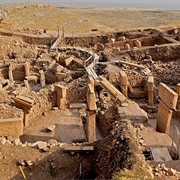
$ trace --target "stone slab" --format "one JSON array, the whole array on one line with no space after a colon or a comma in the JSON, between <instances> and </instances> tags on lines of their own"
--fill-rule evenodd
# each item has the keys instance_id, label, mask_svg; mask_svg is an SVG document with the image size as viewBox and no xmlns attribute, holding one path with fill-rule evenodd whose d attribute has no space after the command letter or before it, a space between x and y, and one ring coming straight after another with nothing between
<instances>
[{"instance_id":1,"label":"stone slab","mask_svg":"<svg viewBox=\"0 0 180 180\"><path fill-rule=\"evenodd\" d=\"M94 142L96 139L96 112L94 111L88 111L87 116L87 134L88 142Z\"/></svg>"},{"instance_id":2,"label":"stone slab","mask_svg":"<svg viewBox=\"0 0 180 180\"><path fill-rule=\"evenodd\" d=\"M178 94L175 92L165 84L164 83L160 83L159 88L159 96L164 103L171 109L176 109L177 102L178 98Z\"/></svg>"},{"instance_id":3,"label":"stone slab","mask_svg":"<svg viewBox=\"0 0 180 180\"><path fill-rule=\"evenodd\" d=\"M162 148L158 147L152 147L150 148L151 150L154 161L161 162L168 161L172 161L172 159L167 148L168 147L160 147Z\"/></svg>"},{"instance_id":4,"label":"stone slab","mask_svg":"<svg viewBox=\"0 0 180 180\"><path fill-rule=\"evenodd\" d=\"M7 119L0 119L0 136L10 136L14 138L19 138L19 136L23 135L23 119L21 118L11 118Z\"/></svg>"},{"instance_id":5,"label":"stone slab","mask_svg":"<svg viewBox=\"0 0 180 180\"><path fill-rule=\"evenodd\" d=\"M60 65L59 64L56 68L56 72L58 73L62 71L64 68L64 66Z\"/></svg>"},{"instance_id":6,"label":"stone slab","mask_svg":"<svg viewBox=\"0 0 180 180\"><path fill-rule=\"evenodd\" d=\"M128 79L127 75L124 71L120 70L119 74L120 78L120 85L123 86L128 84Z\"/></svg>"},{"instance_id":7,"label":"stone slab","mask_svg":"<svg viewBox=\"0 0 180 180\"><path fill-rule=\"evenodd\" d=\"M70 66L73 60L73 57L71 57L66 59L65 58L65 63L66 67Z\"/></svg>"},{"instance_id":8,"label":"stone slab","mask_svg":"<svg viewBox=\"0 0 180 180\"><path fill-rule=\"evenodd\" d=\"M94 146L74 146L70 145L68 146L64 146L61 148L65 151L93 151L94 150Z\"/></svg>"},{"instance_id":9,"label":"stone slab","mask_svg":"<svg viewBox=\"0 0 180 180\"><path fill-rule=\"evenodd\" d=\"M160 101L157 115L157 120L156 131L159 132L169 134L170 126L170 124L172 116L173 111L168 108L162 101Z\"/></svg>"},{"instance_id":10,"label":"stone slab","mask_svg":"<svg viewBox=\"0 0 180 180\"><path fill-rule=\"evenodd\" d=\"M30 104L34 104L34 100L30 99L30 98L19 95L15 97L19 99L20 99Z\"/></svg>"},{"instance_id":11,"label":"stone slab","mask_svg":"<svg viewBox=\"0 0 180 180\"><path fill-rule=\"evenodd\" d=\"M87 108L87 104L85 103L71 103L70 106L71 109L78 109Z\"/></svg>"}]
</instances>

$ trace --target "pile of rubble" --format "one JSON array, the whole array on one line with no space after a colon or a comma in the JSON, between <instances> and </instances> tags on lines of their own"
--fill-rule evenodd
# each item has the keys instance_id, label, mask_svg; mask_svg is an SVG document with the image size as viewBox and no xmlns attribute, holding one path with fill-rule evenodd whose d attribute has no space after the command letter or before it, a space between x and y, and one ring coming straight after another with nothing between
<instances>
[{"instance_id":1,"label":"pile of rubble","mask_svg":"<svg viewBox=\"0 0 180 180\"><path fill-rule=\"evenodd\" d=\"M170 168L168 168L164 165L166 164L158 164L158 166L152 165L151 166L153 173L155 177L156 178L167 179L167 180L171 177L173 176L175 179L179 179L180 177L180 173L175 170L176 169Z\"/></svg>"}]
</instances>

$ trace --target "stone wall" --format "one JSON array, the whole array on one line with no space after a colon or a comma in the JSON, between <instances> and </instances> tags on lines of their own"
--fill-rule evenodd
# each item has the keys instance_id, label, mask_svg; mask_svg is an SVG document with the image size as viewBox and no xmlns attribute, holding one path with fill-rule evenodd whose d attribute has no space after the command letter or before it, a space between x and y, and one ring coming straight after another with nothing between
<instances>
[{"instance_id":1,"label":"stone wall","mask_svg":"<svg viewBox=\"0 0 180 180\"><path fill-rule=\"evenodd\" d=\"M31 97L35 102L30 113L29 120L30 121L36 117L43 114L43 112L45 112L51 109L52 109L52 107L56 106L56 94L54 90L52 91L49 86L49 88L47 89L41 89L39 92L35 93L36 92L31 93Z\"/></svg>"},{"instance_id":2,"label":"stone wall","mask_svg":"<svg viewBox=\"0 0 180 180\"><path fill-rule=\"evenodd\" d=\"M126 52L131 58L138 61L139 60L144 58L145 60L146 56L147 55L151 55L153 60L158 61L158 60L162 62L166 62L170 60L174 60L179 58L180 56L180 45L178 44L173 44L173 43L170 45L162 45L150 47L146 47L139 49L134 49ZM125 52L120 52L120 55L123 55L124 53Z\"/></svg>"},{"instance_id":3,"label":"stone wall","mask_svg":"<svg viewBox=\"0 0 180 180\"><path fill-rule=\"evenodd\" d=\"M108 36L94 36L90 37L66 37L65 39L65 43L72 46L90 47L93 47L95 44L100 43L104 44L108 42L109 40L108 41Z\"/></svg>"}]
</instances>

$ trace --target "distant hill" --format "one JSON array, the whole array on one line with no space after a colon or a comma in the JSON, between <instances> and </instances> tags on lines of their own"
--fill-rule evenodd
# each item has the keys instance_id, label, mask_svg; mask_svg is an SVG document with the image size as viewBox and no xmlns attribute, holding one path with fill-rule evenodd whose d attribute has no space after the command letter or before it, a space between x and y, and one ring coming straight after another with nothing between
<instances>
[{"instance_id":1,"label":"distant hill","mask_svg":"<svg viewBox=\"0 0 180 180\"><path fill-rule=\"evenodd\" d=\"M0 16L3 19L0 24L0 28L12 28L19 29L23 28L38 29L57 30L57 26L59 26L61 30L64 26L65 32L73 33L77 32L84 33L88 33L93 28L95 28L102 32L133 29L146 28L153 28L180 27L180 11L172 11L154 10L140 9L118 8L64 8L60 8L41 3L19 3L17 4L12 4L0 6Z\"/></svg>"}]
</instances>

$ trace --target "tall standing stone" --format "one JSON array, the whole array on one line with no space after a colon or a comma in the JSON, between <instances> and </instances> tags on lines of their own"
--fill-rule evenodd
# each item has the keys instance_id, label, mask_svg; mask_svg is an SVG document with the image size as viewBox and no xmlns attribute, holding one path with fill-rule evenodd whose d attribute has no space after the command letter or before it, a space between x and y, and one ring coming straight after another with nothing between
<instances>
[{"instance_id":1,"label":"tall standing stone","mask_svg":"<svg viewBox=\"0 0 180 180\"><path fill-rule=\"evenodd\" d=\"M9 77L9 80L12 84L14 82L12 70L12 66L10 62L8 73Z\"/></svg>"},{"instance_id":2,"label":"tall standing stone","mask_svg":"<svg viewBox=\"0 0 180 180\"><path fill-rule=\"evenodd\" d=\"M26 76L30 76L29 65L28 61L27 63L24 64L25 70L25 74Z\"/></svg>"},{"instance_id":3,"label":"tall standing stone","mask_svg":"<svg viewBox=\"0 0 180 180\"><path fill-rule=\"evenodd\" d=\"M39 71L40 75L40 82L41 88L44 88L45 86L45 74L43 70L41 70Z\"/></svg>"}]
</instances>

